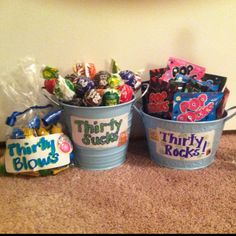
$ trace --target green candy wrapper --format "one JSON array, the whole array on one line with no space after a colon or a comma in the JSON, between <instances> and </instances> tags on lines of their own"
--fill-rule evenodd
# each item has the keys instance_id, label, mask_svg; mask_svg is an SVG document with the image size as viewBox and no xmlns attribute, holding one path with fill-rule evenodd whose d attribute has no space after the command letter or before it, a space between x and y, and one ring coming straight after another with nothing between
<instances>
[{"instance_id":1,"label":"green candy wrapper","mask_svg":"<svg viewBox=\"0 0 236 236\"><path fill-rule=\"evenodd\" d=\"M42 71L42 75L44 79L53 79L58 78L59 74L59 70L55 68L47 66L43 68Z\"/></svg>"},{"instance_id":2,"label":"green candy wrapper","mask_svg":"<svg viewBox=\"0 0 236 236\"><path fill-rule=\"evenodd\" d=\"M75 89L73 84L69 79L65 79L61 76L59 76L56 87L55 86L54 92L56 96L59 100L66 101L72 101L75 96Z\"/></svg>"},{"instance_id":3,"label":"green candy wrapper","mask_svg":"<svg viewBox=\"0 0 236 236\"><path fill-rule=\"evenodd\" d=\"M106 90L103 96L103 104L106 106L111 106L119 104L120 100L120 92L118 90L114 89L106 89Z\"/></svg>"}]
</instances>

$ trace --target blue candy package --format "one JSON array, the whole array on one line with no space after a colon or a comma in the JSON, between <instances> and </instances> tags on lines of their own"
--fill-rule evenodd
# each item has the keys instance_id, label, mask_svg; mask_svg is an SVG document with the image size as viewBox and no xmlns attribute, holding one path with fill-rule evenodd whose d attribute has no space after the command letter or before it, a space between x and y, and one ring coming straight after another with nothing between
<instances>
[{"instance_id":1,"label":"blue candy package","mask_svg":"<svg viewBox=\"0 0 236 236\"><path fill-rule=\"evenodd\" d=\"M195 93L187 93L177 92L179 93L175 93L173 105L172 120L183 121L188 122L209 121L214 120L217 118L216 111L223 97L223 92L217 92Z\"/></svg>"},{"instance_id":2,"label":"blue candy package","mask_svg":"<svg viewBox=\"0 0 236 236\"><path fill-rule=\"evenodd\" d=\"M220 92L222 91L226 83L227 79L227 77L217 75L209 74L206 73L202 79L202 82L206 82L207 84L211 84L211 86L215 86L218 87L218 90L216 91Z\"/></svg>"}]
</instances>

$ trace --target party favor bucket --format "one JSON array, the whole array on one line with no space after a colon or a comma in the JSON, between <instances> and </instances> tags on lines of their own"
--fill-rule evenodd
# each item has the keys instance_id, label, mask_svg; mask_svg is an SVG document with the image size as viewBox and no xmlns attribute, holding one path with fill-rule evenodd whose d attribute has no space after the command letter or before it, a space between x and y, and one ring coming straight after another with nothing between
<instances>
[{"instance_id":1,"label":"party favor bucket","mask_svg":"<svg viewBox=\"0 0 236 236\"><path fill-rule=\"evenodd\" d=\"M182 122L162 119L148 115L141 108L139 109L135 106L135 108L141 116L144 124L149 151L152 160L158 164L170 168L190 170L203 168L208 166L214 162L216 153L220 140L225 122L235 116L236 112L230 115L227 113L231 110L236 109L236 106L226 110L223 118L217 120L204 122Z\"/></svg>"},{"instance_id":2,"label":"party favor bucket","mask_svg":"<svg viewBox=\"0 0 236 236\"><path fill-rule=\"evenodd\" d=\"M113 106L83 107L71 105L62 102L58 103L47 96L46 97L63 110L63 117L62 121L65 125L67 132L73 143L74 147L74 165L84 169L99 170L111 169L119 166L125 162L132 121L132 110L133 104L143 97L147 91L148 87L143 93L136 97L136 96L129 102Z\"/></svg>"}]
</instances>

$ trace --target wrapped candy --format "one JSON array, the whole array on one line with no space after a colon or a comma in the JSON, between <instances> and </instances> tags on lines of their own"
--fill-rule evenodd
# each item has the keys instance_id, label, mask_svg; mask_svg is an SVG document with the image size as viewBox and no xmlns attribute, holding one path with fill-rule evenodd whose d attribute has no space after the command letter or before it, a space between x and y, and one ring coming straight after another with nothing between
<instances>
[{"instance_id":1,"label":"wrapped candy","mask_svg":"<svg viewBox=\"0 0 236 236\"><path fill-rule=\"evenodd\" d=\"M22 129L14 127L12 131L12 134L10 136L11 139L24 139L25 137L24 131Z\"/></svg>"},{"instance_id":2,"label":"wrapped candy","mask_svg":"<svg viewBox=\"0 0 236 236\"><path fill-rule=\"evenodd\" d=\"M227 77L216 75L206 73L202 79L203 82L207 82L205 83L208 84L212 87L213 86L219 89L216 90L215 88L215 91L221 92L223 89L226 83L227 79Z\"/></svg>"},{"instance_id":3,"label":"wrapped candy","mask_svg":"<svg viewBox=\"0 0 236 236\"><path fill-rule=\"evenodd\" d=\"M51 134L62 133L63 133L62 129L62 125L59 123L52 125L51 132Z\"/></svg>"},{"instance_id":4,"label":"wrapped candy","mask_svg":"<svg viewBox=\"0 0 236 236\"><path fill-rule=\"evenodd\" d=\"M61 76L59 76L56 86L54 90L54 92L56 96L59 100L65 101L69 101L73 99L75 96L75 88L73 84L69 79L65 79Z\"/></svg>"},{"instance_id":5,"label":"wrapped candy","mask_svg":"<svg viewBox=\"0 0 236 236\"><path fill-rule=\"evenodd\" d=\"M116 89L106 89L106 90L103 96L103 104L106 106L113 106L119 104L120 100L120 92Z\"/></svg>"},{"instance_id":6,"label":"wrapped candy","mask_svg":"<svg viewBox=\"0 0 236 236\"><path fill-rule=\"evenodd\" d=\"M36 136L36 131L33 129L28 127L24 127L23 130L25 138L28 139Z\"/></svg>"},{"instance_id":7,"label":"wrapped candy","mask_svg":"<svg viewBox=\"0 0 236 236\"><path fill-rule=\"evenodd\" d=\"M65 79L67 79L71 81L74 85L75 87L78 82L80 77L75 73L72 74L69 74L65 76Z\"/></svg>"},{"instance_id":8,"label":"wrapped candy","mask_svg":"<svg viewBox=\"0 0 236 236\"><path fill-rule=\"evenodd\" d=\"M168 65L170 73L170 79L173 78L174 78L179 74L189 76L198 80L200 80L204 77L206 68L203 67L192 63L182 59L171 57L170 57L168 61Z\"/></svg>"},{"instance_id":9,"label":"wrapped candy","mask_svg":"<svg viewBox=\"0 0 236 236\"><path fill-rule=\"evenodd\" d=\"M124 81L125 83L126 84L132 87L133 88L135 89L133 90L138 90L140 88L141 84L141 77L137 74L136 74L133 72L129 70L123 70L125 71L120 71L119 74Z\"/></svg>"},{"instance_id":10,"label":"wrapped candy","mask_svg":"<svg viewBox=\"0 0 236 236\"><path fill-rule=\"evenodd\" d=\"M106 90L107 89L98 88L96 90L100 95L102 98L104 94Z\"/></svg>"},{"instance_id":11,"label":"wrapped candy","mask_svg":"<svg viewBox=\"0 0 236 236\"><path fill-rule=\"evenodd\" d=\"M217 92L219 90L219 86L218 85L214 85L211 81L205 81L207 82L197 80L193 78L192 77L189 81L189 82L186 86L186 92Z\"/></svg>"},{"instance_id":12,"label":"wrapped candy","mask_svg":"<svg viewBox=\"0 0 236 236\"><path fill-rule=\"evenodd\" d=\"M223 116L225 105L229 92L230 91L225 90L224 99L222 99L223 95L222 90L226 82L226 77L215 75L205 73L206 68L181 59L170 57L168 61L168 65L166 68L154 69L150 70L150 79L147 83L149 83L149 88L143 99L143 109L146 113L159 118L193 122L194 121L206 121L215 119ZM145 82L142 85L142 91L145 90ZM184 106L189 106L185 112Z\"/></svg>"},{"instance_id":13,"label":"wrapped candy","mask_svg":"<svg viewBox=\"0 0 236 236\"><path fill-rule=\"evenodd\" d=\"M119 74L112 74L108 79L108 83L109 87L114 89L118 88L118 87L123 85L124 83L124 82Z\"/></svg>"},{"instance_id":14,"label":"wrapped candy","mask_svg":"<svg viewBox=\"0 0 236 236\"><path fill-rule=\"evenodd\" d=\"M84 94L88 91L95 87L94 82L87 77L81 76L77 82L75 86L76 95L81 98L83 98Z\"/></svg>"},{"instance_id":15,"label":"wrapped candy","mask_svg":"<svg viewBox=\"0 0 236 236\"><path fill-rule=\"evenodd\" d=\"M42 75L45 80L44 81L44 88L51 94L55 93L54 92L55 87L57 82L57 79L59 75L59 73L58 69L47 66L42 69Z\"/></svg>"},{"instance_id":16,"label":"wrapped candy","mask_svg":"<svg viewBox=\"0 0 236 236\"><path fill-rule=\"evenodd\" d=\"M99 71L96 75L95 74L94 81L96 88L103 89L107 88L108 84L108 80L111 76L111 74L109 72L105 71Z\"/></svg>"},{"instance_id":17,"label":"wrapped candy","mask_svg":"<svg viewBox=\"0 0 236 236\"><path fill-rule=\"evenodd\" d=\"M83 101L84 105L87 106L99 106L102 102L102 98L100 94L94 89L90 89L92 90L87 91L84 96Z\"/></svg>"},{"instance_id":18,"label":"wrapped candy","mask_svg":"<svg viewBox=\"0 0 236 236\"><path fill-rule=\"evenodd\" d=\"M135 76L134 72L133 72L129 70L123 70L125 71L120 71L119 74L124 81L125 83L126 84L132 87L134 87L135 83Z\"/></svg>"},{"instance_id":19,"label":"wrapped candy","mask_svg":"<svg viewBox=\"0 0 236 236\"><path fill-rule=\"evenodd\" d=\"M48 80L58 78L59 74L59 70L56 68L51 67L47 66L46 65L43 69L42 67L42 74L43 78Z\"/></svg>"},{"instance_id":20,"label":"wrapped candy","mask_svg":"<svg viewBox=\"0 0 236 236\"><path fill-rule=\"evenodd\" d=\"M123 85L118 87L118 89L120 92L120 102L121 104L124 103L131 101L133 97L133 91L132 87L126 84Z\"/></svg>"},{"instance_id":21,"label":"wrapped candy","mask_svg":"<svg viewBox=\"0 0 236 236\"><path fill-rule=\"evenodd\" d=\"M96 73L96 69L94 64L92 63L78 63L74 65L73 68L74 73L76 73L79 77L81 76L85 76L91 79L93 79Z\"/></svg>"},{"instance_id":22,"label":"wrapped candy","mask_svg":"<svg viewBox=\"0 0 236 236\"><path fill-rule=\"evenodd\" d=\"M42 127L41 126L38 130L37 128L37 134L38 136L42 136L49 135L49 133L46 128Z\"/></svg>"},{"instance_id":23,"label":"wrapped candy","mask_svg":"<svg viewBox=\"0 0 236 236\"><path fill-rule=\"evenodd\" d=\"M165 119L171 119L172 115L173 103L173 99L175 92L178 92L183 90L183 84L178 82L172 81L168 82L161 79L166 70L162 68L158 70L158 69L150 71L150 75L153 75L150 79L150 85L148 90L146 94L143 98L143 108L145 112L153 116Z\"/></svg>"},{"instance_id":24,"label":"wrapped candy","mask_svg":"<svg viewBox=\"0 0 236 236\"><path fill-rule=\"evenodd\" d=\"M223 93L221 92L217 92L215 93L212 92L208 93L176 93L174 96L173 114L172 118L173 120L184 121L194 122L199 121L208 121L215 120L216 118L216 111L223 97Z\"/></svg>"}]
</instances>

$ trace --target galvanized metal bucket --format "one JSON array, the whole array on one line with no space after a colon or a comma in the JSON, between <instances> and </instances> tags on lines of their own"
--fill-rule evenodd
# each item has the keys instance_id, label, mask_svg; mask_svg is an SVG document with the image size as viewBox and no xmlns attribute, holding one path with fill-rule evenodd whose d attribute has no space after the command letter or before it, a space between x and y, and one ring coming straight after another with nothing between
<instances>
[{"instance_id":1,"label":"galvanized metal bucket","mask_svg":"<svg viewBox=\"0 0 236 236\"><path fill-rule=\"evenodd\" d=\"M74 145L74 155L75 153L74 161L74 165L84 169L97 170L102 170L111 169L119 166L125 162L129 140L130 132L132 121L132 108L135 102L136 102L144 96L148 89L148 88L139 96L135 97L129 102L113 106L85 107L81 107L67 104L62 102L58 103L51 98L45 95L50 100L55 104L63 109L63 113L62 120Z\"/></svg>"},{"instance_id":2,"label":"galvanized metal bucket","mask_svg":"<svg viewBox=\"0 0 236 236\"><path fill-rule=\"evenodd\" d=\"M140 108L134 107L141 116L144 124L148 147L151 158L154 162L161 166L178 169L190 170L204 168L208 166L214 162L219 143L226 120L227 121L236 115L236 112L230 115L228 114L230 110L236 109L236 106L229 108L231 109L226 110L223 118L217 120L204 122L182 122L162 119L148 115Z\"/></svg>"}]
</instances>

